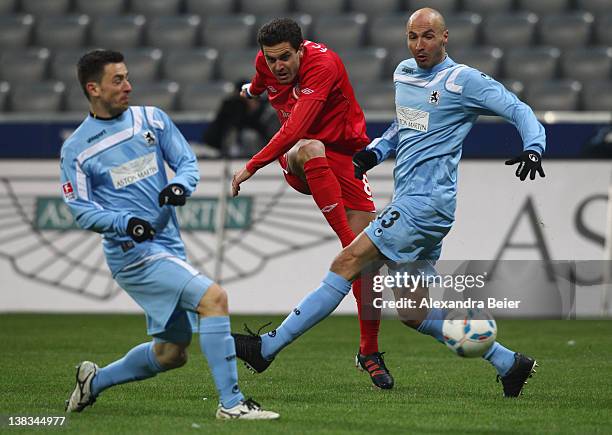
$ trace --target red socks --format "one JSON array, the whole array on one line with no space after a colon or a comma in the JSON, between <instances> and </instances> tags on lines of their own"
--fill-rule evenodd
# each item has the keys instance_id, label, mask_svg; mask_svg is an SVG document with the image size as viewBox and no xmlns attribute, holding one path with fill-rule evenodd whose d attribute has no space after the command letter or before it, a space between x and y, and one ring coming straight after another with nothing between
<instances>
[{"instance_id":1,"label":"red socks","mask_svg":"<svg viewBox=\"0 0 612 435\"><path fill-rule=\"evenodd\" d=\"M316 157L307 161L304 165L304 173L311 193L315 202L320 209L323 215L331 227L338 236L343 248L351 243L355 236L348 223L344 206L340 184L331 169L325 157Z\"/></svg>"},{"instance_id":2,"label":"red socks","mask_svg":"<svg viewBox=\"0 0 612 435\"><path fill-rule=\"evenodd\" d=\"M335 175L330 168L327 159L323 157L316 157L304 163L304 173L313 198L326 220L338 236L344 248L351 243L355 236L348 223L343 201L341 187ZM360 344L360 353L366 355L378 352L378 335L380 323L380 310L373 307L372 277L370 275L366 280L366 289L363 294L367 297L362 299L361 285L362 279L356 280L353 284L353 293L357 302L361 335Z\"/></svg>"},{"instance_id":3,"label":"red socks","mask_svg":"<svg viewBox=\"0 0 612 435\"><path fill-rule=\"evenodd\" d=\"M365 275L354 281L352 287L354 296L357 303L360 328L360 354L367 355L378 352L378 337L380 324L381 310L373 306L373 302L374 294L372 290L372 275ZM363 294L361 290L362 282L365 284Z\"/></svg>"}]
</instances>

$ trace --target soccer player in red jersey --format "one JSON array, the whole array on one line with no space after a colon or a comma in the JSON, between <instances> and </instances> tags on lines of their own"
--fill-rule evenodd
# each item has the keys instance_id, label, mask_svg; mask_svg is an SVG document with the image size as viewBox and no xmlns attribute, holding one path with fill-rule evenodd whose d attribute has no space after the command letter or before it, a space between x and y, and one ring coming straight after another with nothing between
<instances>
[{"instance_id":1,"label":"soccer player in red jersey","mask_svg":"<svg viewBox=\"0 0 612 435\"><path fill-rule=\"evenodd\" d=\"M249 160L246 165L235 173L232 182L232 194L238 195L241 183L247 180L259 169L277 159L280 163L286 180L296 191L311 195L327 221L338 236L343 247L348 246L357 234L363 230L374 217L375 207L366 175L359 179L355 179L352 155L370 143L363 112L356 100L345 68L339 56L322 44L304 40L299 25L291 19L282 18L266 23L258 32L259 51L255 60L256 73L250 84L244 85L241 96L252 99L266 91L272 107L276 110L282 125L280 129L264 148ZM355 363L369 373L374 384L383 389L393 388L393 380L378 349L378 334L380 322L380 311L371 306L372 293L371 282L364 286L362 299L361 280L356 280L353 286L353 293L357 301L361 334L360 347Z\"/></svg>"}]
</instances>

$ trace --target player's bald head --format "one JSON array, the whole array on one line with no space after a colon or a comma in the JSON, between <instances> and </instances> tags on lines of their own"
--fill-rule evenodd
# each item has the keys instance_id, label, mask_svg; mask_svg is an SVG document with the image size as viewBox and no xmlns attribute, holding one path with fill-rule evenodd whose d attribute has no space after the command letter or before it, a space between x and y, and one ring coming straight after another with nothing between
<instances>
[{"instance_id":1,"label":"player's bald head","mask_svg":"<svg viewBox=\"0 0 612 435\"><path fill-rule=\"evenodd\" d=\"M414 12L410 17L406 25L406 31L408 38L408 47L420 68L429 69L441 62L446 58L446 47L448 40L448 31L443 17L437 10L430 8L423 8Z\"/></svg>"},{"instance_id":2,"label":"player's bald head","mask_svg":"<svg viewBox=\"0 0 612 435\"><path fill-rule=\"evenodd\" d=\"M429 27L440 33L444 32L446 29L446 24L444 18L440 12L432 8L422 8L414 12L409 18L407 25L408 31L412 27L416 27L420 28Z\"/></svg>"}]
</instances>

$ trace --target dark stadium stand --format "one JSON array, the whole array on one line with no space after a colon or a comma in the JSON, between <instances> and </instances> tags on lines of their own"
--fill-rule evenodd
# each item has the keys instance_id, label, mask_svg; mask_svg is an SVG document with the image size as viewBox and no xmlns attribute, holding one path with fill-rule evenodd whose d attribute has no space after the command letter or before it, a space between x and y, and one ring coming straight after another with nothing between
<instances>
[{"instance_id":1,"label":"dark stadium stand","mask_svg":"<svg viewBox=\"0 0 612 435\"><path fill-rule=\"evenodd\" d=\"M496 78L540 110L610 110L608 92L612 84L612 0L248 0L0 0L0 110L4 113L34 110L74 111L83 108L75 82L74 63L81 53L92 48L111 48L125 52L136 99L144 88L170 111L201 110L219 99L229 83L251 76L258 26L276 16L291 16L299 21L307 38L323 42L341 55L366 110L392 110L392 104L384 104L366 84L386 95L390 89L391 75L398 62L409 56L405 41L405 22L410 12L424 6L435 7L445 14L450 33L449 53L455 60L469 64ZM593 98L594 84L601 90L601 98ZM41 95L31 95L34 89Z\"/></svg>"}]
</instances>

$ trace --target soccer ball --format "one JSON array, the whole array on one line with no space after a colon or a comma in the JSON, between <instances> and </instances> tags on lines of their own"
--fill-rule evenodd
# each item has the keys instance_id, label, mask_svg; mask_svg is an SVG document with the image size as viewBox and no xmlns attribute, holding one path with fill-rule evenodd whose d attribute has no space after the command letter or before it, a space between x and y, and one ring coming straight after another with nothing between
<instances>
[{"instance_id":1,"label":"soccer ball","mask_svg":"<svg viewBox=\"0 0 612 435\"><path fill-rule=\"evenodd\" d=\"M496 339L497 331L496 323L492 316L487 312L475 309L469 309L467 310L453 310L448 313L444 320L442 329L444 342L450 349L460 356L465 357L478 357L484 355Z\"/></svg>"}]
</instances>

